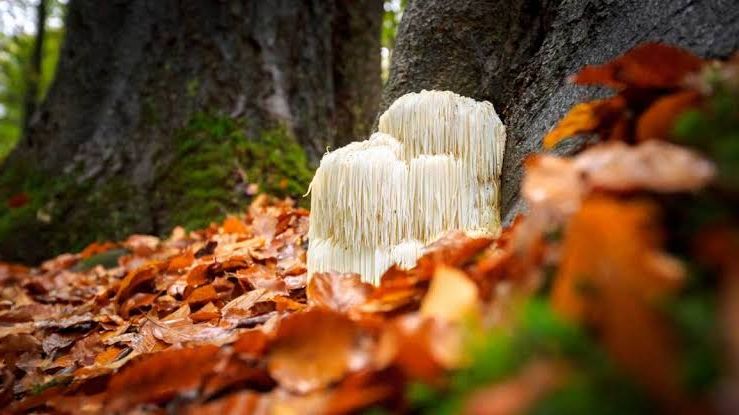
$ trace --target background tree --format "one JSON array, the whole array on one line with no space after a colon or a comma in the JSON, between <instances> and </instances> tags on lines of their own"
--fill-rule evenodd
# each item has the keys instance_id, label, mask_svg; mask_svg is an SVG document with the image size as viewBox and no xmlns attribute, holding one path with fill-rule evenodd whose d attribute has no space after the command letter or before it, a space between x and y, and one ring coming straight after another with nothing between
<instances>
[{"instance_id":1,"label":"background tree","mask_svg":"<svg viewBox=\"0 0 739 415\"><path fill-rule=\"evenodd\" d=\"M607 2L527 0L508 1L490 0L469 0L454 2L443 0L410 0L399 27L389 78L384 93L384 107L405 93L425 89L446 89L480 100L491 100L507 126L508 140L503 169L502 207L509 219L522 208L517 197L524 156L539 148L542 136L572 105L600 92L568 85L563 79L585 65L604 62L646 40L661 41L682 46L706 57L725 57L739 47L739 9L730 1L703 1L679 0L667 2L648 2L637 0L620 0ZM561 152L571 151L578 145L574 142L559 148Z\"/></svg>"},{"instance_id":2,"label":"background tree","mask_svg":"<svg viewBox=\"0 0 739 415\"><path fill-rule=\"evenodd\" d=\"M327 147L334 147L367 134L376 113L381 91L379 52L382 2L377 0L247 1L206 2L191 0L104 2L92 0L71 0L67 9L66 34L55 81L31 123L28 132L3 167L0 180L0 212L0 257L34 262L53 253L78 248L96 239L119 238L134 232L165 233L175 225L200 226L243 203L256 182L265 190L280 194L302 194L311 175L310 162L316 162Z\"/></svg>"},{"instance_id":3,"label":"background tree","mask_svg":"<svg viewBox=\"0 0 739 415\"><path fill-rule=\"evenodd\" d=\"M47 11L43 26L38 25L38 16L34 16L41 3L34 4L28 0L15 0L6 3L0 12L6 19L0 26L0 162L4 159L17 142L24 124L25 114L24 105L27 103L35 107L44 98L53 77L57 62L63 31L62 20L66 2L55 0L44 0ZM39 74L33 78L29 77L33 51L38 44L40 69L32 72ZM32 79L35 85L36 93L28 93Z\"/></svg>"}]
</instances>

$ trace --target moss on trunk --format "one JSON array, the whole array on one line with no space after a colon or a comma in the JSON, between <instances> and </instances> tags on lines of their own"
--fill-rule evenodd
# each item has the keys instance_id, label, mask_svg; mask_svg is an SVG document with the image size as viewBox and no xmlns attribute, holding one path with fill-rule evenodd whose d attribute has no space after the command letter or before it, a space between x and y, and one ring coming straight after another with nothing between
<instances>
[{"instance_id":1,"label":"moss on trunk","mask_svg":"<svg viewBox=\"0 0 739 415\"><path fill-rule=\"evenodd\" d=\"M103 181L83 180L74 172L51 178L30 161L16 161L0 178L0 251L3 259L35 263L53 254L79 250L93 241L120 239L137 232L168 234L177 224L192 229L204 226L242 208L251 200L249 185L256 184L260 192L301 198L313 173L303 149L284 127L276 127L262 131L254 137L248 137L244 121L226 116L198 113L175 136L175 147L172 162L160 165L154 189L143 189L120 177L111 177ZM26 200L21 206L11 207L11 199Z\"/></svg>"}]
</instances>

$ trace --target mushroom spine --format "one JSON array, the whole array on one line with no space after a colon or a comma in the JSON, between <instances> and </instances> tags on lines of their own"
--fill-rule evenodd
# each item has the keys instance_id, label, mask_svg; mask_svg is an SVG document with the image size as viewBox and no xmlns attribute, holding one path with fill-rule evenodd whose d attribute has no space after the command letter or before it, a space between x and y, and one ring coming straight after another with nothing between
<instances>
[{"instance_id":1,"label":"mushroom spine","mask_svg":"<svg viewBox=\"0 0 739 415\"><path fill-rule=\"evenodd\" d=\"M393 264L406 268L413 267L425 246L446 231L458 229L477 234L495 234L500 230L499 194L500 178L505 139L505 128L490 102L479 102L448 91L424 91L405 95L396 100L379 119L379 130L367 140L352 143L324 155L309 188L312 197L308 257L308 275L321 271L357 272L366 281L377 284L382 274Z\"/></svg>"}]
</instances>

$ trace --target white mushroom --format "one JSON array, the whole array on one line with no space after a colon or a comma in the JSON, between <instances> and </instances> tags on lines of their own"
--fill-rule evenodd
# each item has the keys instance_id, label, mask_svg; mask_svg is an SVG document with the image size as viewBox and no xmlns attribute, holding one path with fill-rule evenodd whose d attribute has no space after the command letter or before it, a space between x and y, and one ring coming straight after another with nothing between
<instances>
[{"instance_id":1,"label":"white mushroom","mask_svg":"<svg viewBox=\"0 0 739 415\"><path fill-rule=\"evenodd\" d=\"M310 187L312 193L308 259L308 272L326 271L355 272L362 275L363 280L377 284L382 274L393 264L406 268L413 267L424 246L446 231L460 229L477 234L496 234L500 227L498 193L505 137L505 129L490 102L478 102L447 91L423 91L402 96L379 118L379 131L367 140L353 143L324 155Z\"/></svg>"}]
</instances>

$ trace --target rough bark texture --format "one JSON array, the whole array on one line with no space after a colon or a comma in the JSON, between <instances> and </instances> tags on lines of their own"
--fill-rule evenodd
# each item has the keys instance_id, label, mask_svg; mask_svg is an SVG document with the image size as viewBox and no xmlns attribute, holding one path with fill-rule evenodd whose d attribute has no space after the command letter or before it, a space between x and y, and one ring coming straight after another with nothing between
<instances>
[{"instance_id":1,"label":"rough bark texture","mask_svg":"<svg viewBox=\"0 0 739 415\"><path fill-rule=\"evenodd\" d=\"M207 1L195 0L72 0L68 6L67 33L55 81L28 132L0 173L16 192L35 192L19 180L31 169L54 183L52 195L33 195L24 210L37 209L35 221L25 217L19 223L17 211L0 211L0 258L34 261L60 250L75 248L94 239L118 238L129 232L165 233L174 224L171 213L183 209L173 192L193 189L191 182L179 182L176 191L169 188L178 174L201 173L183 170L220 169L219 176L242 175L250 165L249 160L234 160L213 156L204 164L182 163L181 157L230 153L212 148L213 134L258 161L287 159L254 146L284 140L297 141L314 164L328 147L336 147L368 132L380 99L379 40L382 0L299 0ZM235 133L252 142L247 149L228 140ZM225 184L203 180L202 195ZM66 245L57 235L66 232L80 234ZM227 209L237 196L226 194L220 210ZM295 155L286 158L300 165L304 156ZM241 178L253 183L262 177L250 177ZM289 146L278 149L283 152L293 149ZM57 240L50 244L45 235Z\"/></svg>"},{"instance_id":2,"label":"rough bark texture","mask_svg":"<svg viewBox=\"0 0 739 415\"><path fill-rule=\"evenodd\" d=\"M494 0L411 0L402 18L390 70L390 77L384 92L384 107L403 94L424 89L444 89L493 103L507 127L508 139L503 169L502 208L507 220L523 208L518 193L522 172L522 162L526 155L538 150L544 133L575 103L605 92L568 85L565 78L585 65L607 61L643 41L662 41L684 47L704 57L725 57L739 48L739 11L734 2L726 0L685 0L663 1L623 0L600 1ZM577 146L576 142L561 148L561 152L573 152Z\"/></svg>"}]
</instances>

